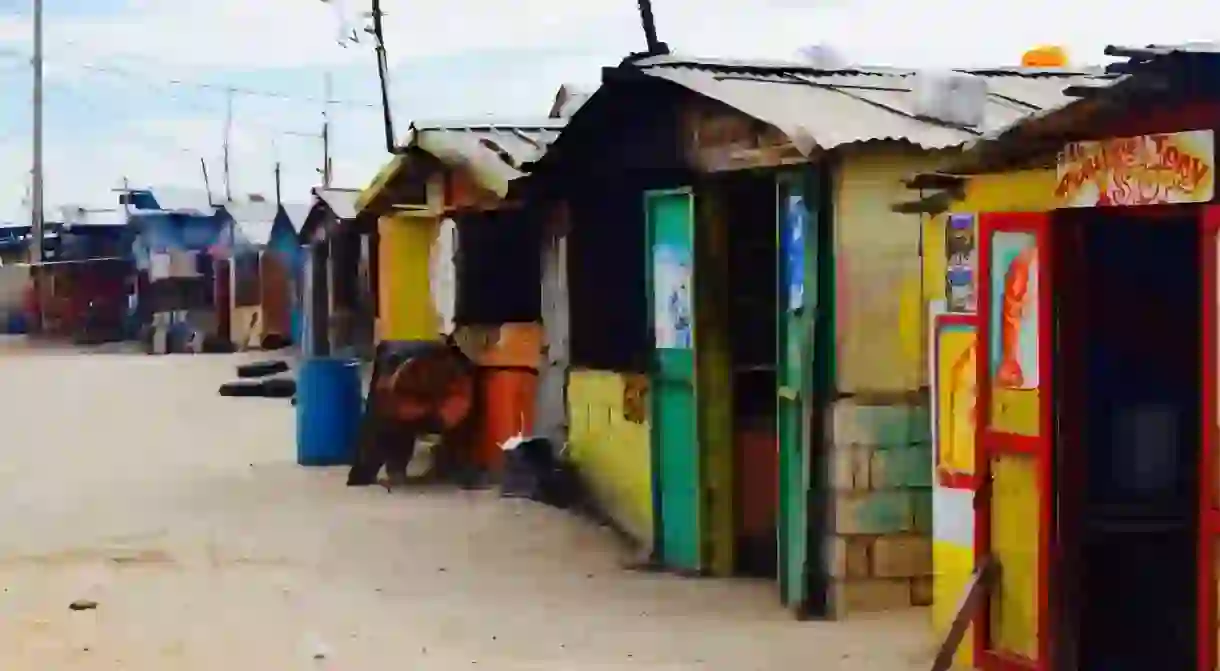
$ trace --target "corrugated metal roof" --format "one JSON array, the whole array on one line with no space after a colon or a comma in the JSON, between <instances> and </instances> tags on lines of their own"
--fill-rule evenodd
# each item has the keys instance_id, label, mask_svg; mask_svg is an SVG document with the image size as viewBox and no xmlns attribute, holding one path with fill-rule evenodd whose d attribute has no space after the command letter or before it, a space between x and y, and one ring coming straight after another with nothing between
<instances>
[{"instance_id":1,"label":"corrugated metal roof","mask_svg":"<svg viewBox=\"0 0 1220 671\"><path fill-rule=\"evenodd\" d=\"M205 190L170 186L161 186L148 189L161 210L195 214L210 215L214 213L217 208L212 204L219 202Z\"/></svg>"},{"instance_id":2,"label":"corrugated metal roof","mask_svg":"<svg viewBox=\"0 0 1220 671\"><path fill-rule=\"evenodd\" d=\"M324 187L315 187L313 191L314 195L326 204L338 219L354 219L358 211L356 205L361 191L354 189L348 189Z\"/></svg>"},{"instance_id":3,"label":"corrugated metal roof","mask_svg":"<svg viewBox=\"0 0 1220 671\"><path fill-rule=\"evenodd\" d=\"M249 201L243 202L226 203L221 207L233 222L236 236L247 243L258 246L265 246L270 240L273 227L278 208L274 203L263 201Z\"/></svg>"},{"instance_id":4,"label":"corrugated metal roof","mask_svg":"<svg viewBox=\"0 0 1220 671\"><path fill-rule=\"evenodd\" d=\"M930 150L963 145L981 136L1010 126L1020 119L1069 100L1062 92L1069 87L1107 80L1096 70L998 69L956 70L985 78L990 90L982 126L967 129L916 115L911 87L917 70L855 66L831 70L800 63L731 61L657 57L636 61L632 65L647 75L670 81L706 97L722 102L783 131L804 154L818 147L829 149L855 143L889 140L905 141Z\"/></svg>"},{"instance_id":5,"label":"corrugated metal roof","mask_svg":"<svg viewBox=\"0 0 1220 671\"><path fill-rule=\"evenodd\" d=\"M542 157L555 140L566 123L566 119L543 119L523 122L502 122L498 121L469 123L454 122L424 123L419 122L412 124L408 146L414 146L434 156L447 165L468 169L479 184L501 198L507 196L509 185L512 181L524 176L523 166Z\"/></svg>"},{"instance_id":6,"label":"corrugated metal roof","mask_svg":"<svg viewBox=\"0 0 1220 671\"><path fill-rule=\"evenodd\" d=\"M128 222L126 212L122 210L108 209L90 209L77 206L66 206L61 209L63 216L63 222L66 227L86 227L90 226L103 227L119 227L126 226Z\"/></svg>"},{"instance_id":7,"label":"corrugated metal roof","mask_svg":"<svg viewBox=\"0 0 1220 671\"><path fill-rule=\"evenodd\" d=\"M1107 72L1124 72L1129 74L1090 79L1073 86L1106 89L1105 95L1061 96L1059 101L1012 124L993 130L982 137L968 143L963 154L953 160L945 170L964 174L983 171L1024 159L1026 153L1046 153L1045 147L1030 141L1036 138L1051 139L1059 138L1066 142L1068 134L1088 123L1090 118L1112 98L1130 85L1139 86L1143 67L1157 67L1169 59L1197 56L1220 58L1220 42L1198 42L1176 45L1152 45L1145 47L1108 46L1105 50L1107 56L1126 57L1128 61L1107 66Z\"/></svg>"},{"instance_id":8,"label":"corrugated metal roof","mask_svg":"<svg viewBox=\"0 0 1220 671\"><path fill-rule=\"evenodd\" d=\"M312 205L303 203L284 203L281 205L288 220L296 233L300 233L310 212Z\"/></svg>"},{"instance_id":9,"label":"corrugated metal roof","mask_svg":"<svg viewBox=\"0 0 1220 671\"><path fill-rule=\"evenodd\" d=\"M563 84L557 93L548 117L554 119L565 119L570 117L592 97L592 91L587 91L574 84Z\"/></svg>"}]
</instances>

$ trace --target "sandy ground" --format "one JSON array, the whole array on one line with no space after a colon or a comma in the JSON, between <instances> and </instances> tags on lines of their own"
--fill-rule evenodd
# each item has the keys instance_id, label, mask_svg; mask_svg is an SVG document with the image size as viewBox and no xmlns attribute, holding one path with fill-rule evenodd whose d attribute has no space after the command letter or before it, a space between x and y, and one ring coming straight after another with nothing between
<instances>
[{"instance_id":1,"label":"sandy ground","mask_svg":"<svg viewBox=\"0 0 1220 671\"><path fill-rule=\"evenodd\" d=\"M5 671L287 669L549 669L899 670L927 668L929 643L922 611L839 623L798 623L787 618L767 583L700 580L626 572L619 568L622 553L608 534L556 510L493 496L433 489L387 495L382 489L347 489L340 469L300 469L293 464L293 410L285 400L220 398L213 390L232 375L234 356L83 355L53 350L29 351L0 342L0 373L5 423L0 449L0 665ZM67 606L76 599L95 600L98 609L74 613Z\"/></svg>"}]
</instances>

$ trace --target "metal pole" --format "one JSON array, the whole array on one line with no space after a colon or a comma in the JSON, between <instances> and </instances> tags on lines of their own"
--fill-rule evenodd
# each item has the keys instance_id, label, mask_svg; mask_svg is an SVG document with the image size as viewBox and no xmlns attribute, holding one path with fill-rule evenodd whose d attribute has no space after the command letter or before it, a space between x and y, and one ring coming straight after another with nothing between
<instances>
[{"instance_id":1,"label":"metal pole","mask_svg":"<svg viewBox=\"0 0 1220 671\"><path fill-rule=\"evenodd\" d=\"M235 89L229 88L226 92L226 113L224 129L223 150L223 177L226 203L232 203L232 198L230 172L230 145L233 120L233 98L235 93Z\"/></svg>"},{"instance_id":2,"label":"metal pole","mask_svg":"<svg viewBox=\"0 0 1220 671\"><path fill-rule=\"evenodd\" d=\"M331 73L325 74L324 85L323 128L322 132L323 152L323 162L322 175L323 187L327 188L331 186L332 177L330 147L330 107L333 94L333 85Z\"/></svg>"},{"instance_id":3,"label":"metal pole","mask_svg":"<svg viewBox=\"0 0 1220 671\"><path fill-rule=\"evenodd\" d=\"M645 36L648 54L655 55L661 53L661 46L657 36L654 17L651 0L638 0L638 5L642 26Z\"/></svg>"},{"instance_id":4,"label":"metal pole","mask_svg":"<svg viewBox=\"0 0 1220 671\"><path fill-rule=\"evenodd\" d=\"M31 257L32 263L40 263L43 259L44 239L43 130L43 0L33 0L33 92L32 103L33 107L32 150L31 224L34 241Z\"/></svg>"}]
</instances>

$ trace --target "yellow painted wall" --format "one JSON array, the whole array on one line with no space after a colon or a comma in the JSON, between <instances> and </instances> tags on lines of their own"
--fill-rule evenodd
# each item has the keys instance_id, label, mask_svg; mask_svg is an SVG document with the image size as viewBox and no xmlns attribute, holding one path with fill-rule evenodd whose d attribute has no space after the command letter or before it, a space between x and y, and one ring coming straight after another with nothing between
<instances>
[{"instance_id":1,"label":"yellow painted wall","mask_svg":"<svg viewBox=\"0 0 1220 671\"><path fill-rule=\"evenodd\" d=\"M393 340L416 340L437 339L439 332L439 321L431 300L429 278L429 255L439 229L438 220L432 217L396 215L381 218L378 223L380 239L379 248L379 338Z\"/></svg>"},{"instance_id":2,"label":"yellow painted wall","mask_svg":"<svg viewBox=\"0 0 1220 671\"><path fill-rule=\"evenodd\" d=\"M574 370L569 375L568 387L569 443L572 457L589 484L598 502L615 521L645 547L652 546L653 523L649 424L629 421L624 417L624 379L622 374L606 371Z\"/></svg>"},{"instance_id":3,"label":"yellow painted wall","mask_svg":"<svg viewBox=\"0 0 1220 671\"><path fill-rule=\"evenodd\" d=\"M914 391L926 382L924 312L921 299L920 242L920 217L892 212L892 205L911 197L902 180L920 171L932 169L942 159L935 153L867 148L857 153L848 153L836 173L834 188L834 227L836 267L836 326L838 389L844 393Z\"/></svg>"},{"instance_id":4,"label":"yellow painted wall","mask_svg":"<svg viewBox=\"0 0 1220 671\"><path fill-rule=\"evenodd\" d=\"M1029 653L1036 645L1036 629L1033 597L1036 581L1037 492L1028 463L1007 463L997 467L994 548L1004 568L996 639L1001 646L1015 652ZM937 487L934 494L933 549L934 577L932 619L938 635L943 635L949 626L973 568L973 513L971 492ZM1054 207L1055 174L1052 169L977 176L968 182L965 198L950 209L950 213L969 213L1015 211L1045 211ZM947 215L924 218L924 286L926 301L944 300L946 260L943 248ZM968 636L956 659L958 668L970 668L972 664L972 638Z\"/></svg>"}]
</instances>

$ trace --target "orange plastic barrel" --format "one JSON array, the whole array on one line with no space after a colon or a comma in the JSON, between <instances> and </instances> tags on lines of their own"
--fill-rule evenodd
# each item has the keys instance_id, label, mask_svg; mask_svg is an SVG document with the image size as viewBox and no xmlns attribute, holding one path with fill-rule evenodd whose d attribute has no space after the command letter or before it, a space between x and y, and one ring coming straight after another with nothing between
<instances>
[{"instance_id":1,"label":"orange plastic barrel","mask_svg":"<svg viewBox=\"0 0 1220 671\"><path fill-rule=\"evenodd\" d=\"M480 427L474 457L477 466L493 473L500 472L503 462L502 444L513 436L520 435L529 436L533 432L535 396L538 378L538 371L528 368L484 367L479 370L479 387L481 415Z\"/></svg>"},{"instance_id":2,"label":"orange plastic barrel","mask_svg":"<svg viewBox=\"0 0 1220 671\"><path fill-rule=\"evenodd\" d=\"M477 385L478 401L476 407L478 429L475 434L472 456L476 467L493 474L499 473L503 463L502 444L513 436L519 435L530 436L534 427L535 392L538 382L538 367L541 356L541 326L535 323L508 323L495 328L495 335L474 359L478 369Z\"/></svg>"}]
</instances>

